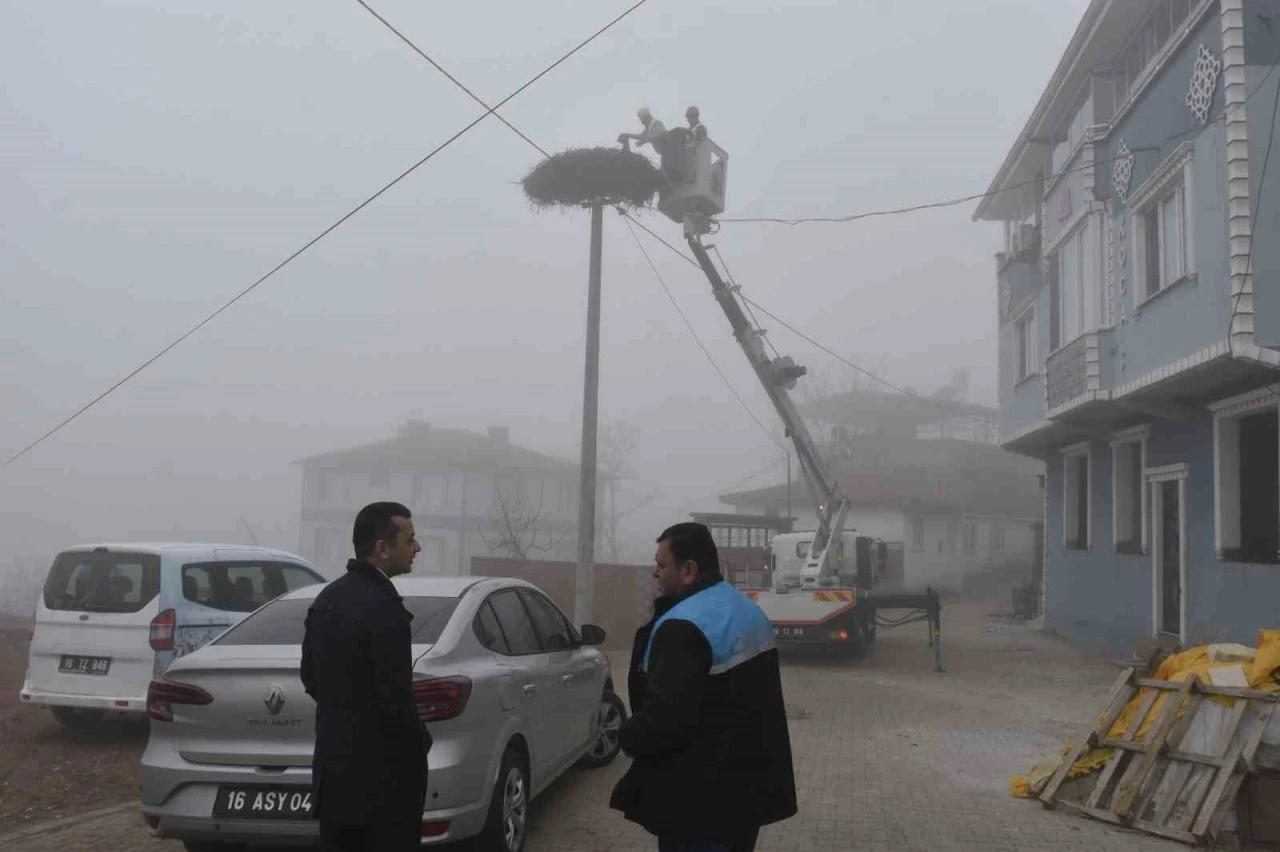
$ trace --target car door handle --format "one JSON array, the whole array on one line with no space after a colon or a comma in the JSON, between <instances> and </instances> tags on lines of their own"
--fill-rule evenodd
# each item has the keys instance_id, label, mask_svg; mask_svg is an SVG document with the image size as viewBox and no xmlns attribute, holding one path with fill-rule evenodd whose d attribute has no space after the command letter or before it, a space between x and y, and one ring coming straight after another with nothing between
<instances>
[{"instance_id":1,"label":"car door handle","mask_svg":"<svg viewBox=\"0 0 1280 852\"><path fill-rule=\"evenodd\" d=\"M566 685L570 685L575 678L575 674L567 674L562 677L562 682Z\"/></svg>"},{"instance_id":2,"label":"car door handle","mask_svg":"<svg viewBox=\"0 0 1280 852\"><path fill-rule=\"evenodd\" d=\"M528 695L532 695L536 690L536 684L526 684L522 687L524 694Z\"/></svg>"}]
</instances>

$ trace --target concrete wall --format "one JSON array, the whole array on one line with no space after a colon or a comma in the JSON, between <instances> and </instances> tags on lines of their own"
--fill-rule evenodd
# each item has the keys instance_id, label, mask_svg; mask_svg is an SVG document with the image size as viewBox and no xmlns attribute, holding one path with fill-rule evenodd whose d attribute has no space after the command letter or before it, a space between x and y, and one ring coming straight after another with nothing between
<instances>
[{"instance_id":1,"label":"concrete wall","mask_svg":"<svg viewBox=\"0 0 1280 852\"><path fill-rule=\"evenodd\" d=\"M1082 552L1063 549L1062 462L1059 453L1049 460L1048 565L1046 583L1046 625L1071 639L1118 655L1130 652L1138 641L1154 633L1152 556L1117 554L1113 545L1111 448L1107 443L1091 443L1091 548ZM1148 440L1147 467L1189 463L1187 525L1187 584L1183 591L1188 610L1186 642L1233 641L1253 645L1258 629L1280 627L1280 566L1231 563L1218 559L1215 549L1213 418L1207 414L1195 423L1154 422Z\"/></svg>"}]
</instances>

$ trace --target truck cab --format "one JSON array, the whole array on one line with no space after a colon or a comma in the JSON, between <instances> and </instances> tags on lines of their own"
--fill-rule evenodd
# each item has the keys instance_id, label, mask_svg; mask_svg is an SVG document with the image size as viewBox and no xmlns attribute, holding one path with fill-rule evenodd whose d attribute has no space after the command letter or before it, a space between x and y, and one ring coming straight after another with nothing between
<instances>
[{"instance_id":1,"label":"truck cab","mask_svg":"<svg viewBox=\"0 0 1280 852\"><path fill-rule=\"evenodd\" d=\"M883 541L860 535L854 530L844 530L831 555L831 570L826 576L825 585L830 588L855 588L868 589L877 585L883 575L887 559L887 545ZM815 536L813 531L775 535L771 544L772 587L777 594L802 587L802 570Z\"/></svg>"}]
</instances>

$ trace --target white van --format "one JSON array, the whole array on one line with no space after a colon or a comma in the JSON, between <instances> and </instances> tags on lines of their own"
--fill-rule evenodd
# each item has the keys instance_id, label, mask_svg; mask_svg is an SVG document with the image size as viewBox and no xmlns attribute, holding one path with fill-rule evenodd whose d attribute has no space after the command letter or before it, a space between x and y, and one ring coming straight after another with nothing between
<instances>
[{"instance_id":1,"label":"white van","mask_svg":"<svg viewBox=\"0 0 1280 852\"><path fill-rule=\"evenodd\" d=\"M21 703L49 706L60 723L71 727L92 724L109 712L145 715L148 684L176 658L199 648L267 602L284 593L326 580L313 566L297 555L265 548L210 544L103 544L72 547L57 555L50 569L37 607L26 675L20 694Z\"/></svg>"}]
</instances>

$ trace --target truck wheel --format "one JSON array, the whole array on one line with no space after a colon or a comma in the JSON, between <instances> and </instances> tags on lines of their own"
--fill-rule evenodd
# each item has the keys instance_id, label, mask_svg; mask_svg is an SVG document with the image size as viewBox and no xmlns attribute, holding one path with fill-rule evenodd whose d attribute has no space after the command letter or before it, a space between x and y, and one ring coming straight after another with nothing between
<instances>
[{"instance_id":1,"label":"truck wheel","mask_svg":"<svg viewBox=\"0 0 1280 852\"><path fill-rule=\"evenodd\" d=\"M530 783L524 760L515 749L508 747L503 756L498 776L493 786L486 823L481 833L476 837L472 847L477 852L523 852L526 839Z\"/></svg>"}]
</instances>

